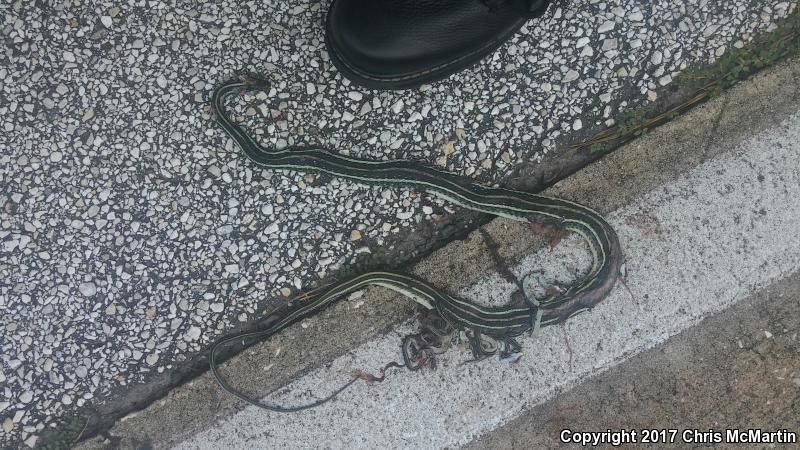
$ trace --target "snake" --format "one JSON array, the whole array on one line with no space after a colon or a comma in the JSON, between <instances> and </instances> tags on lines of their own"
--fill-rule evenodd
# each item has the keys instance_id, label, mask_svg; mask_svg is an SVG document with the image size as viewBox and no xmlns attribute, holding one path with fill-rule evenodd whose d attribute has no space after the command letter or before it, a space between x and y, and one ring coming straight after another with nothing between
<instances>
[{"instance_id":1,"label":"snake","mask_svg":"<svg viewBox=\"0 0 800 450\"><path fill-rule=\"evenodd\" d=\"M313 316L350 294L369 286L380 286L399 293L429 310L434 310L454 327L498 339L507 339L564 321L597 305L612 289L623 268L624 260L618 237L608 222L598 213L586 206L570 201L527 192L482 184L471 179L409 160L375 160L355 158L333 152L322 146L271 148L261 145L236 122L226 110L226 101L234 94L249 91L268 91L269 82L257 75L244 74L220 85L213 91L211 108L216 121L253 164L266 169L324 174L362 184L414 188L441 198L459 207L526 223L553 226L578 235L587 242L593 260L587 273L563 289L541 300L526 300L523 305L483 306L445 293L423 280L398 271L375 270L362 273L334 283L297 302L289 301L283 311L272 314L265 328L221 338L211 349L209 363L212 374L222 389L234 396L257 407L278 412L290 412L315 407L334 397L354 382L355 378L326 397L296 406L287 406L269 403L251 397L230 385L220 374L217 362L220 348L246 338L267 338L306 318Z\"/></svg>"}]
</instances>

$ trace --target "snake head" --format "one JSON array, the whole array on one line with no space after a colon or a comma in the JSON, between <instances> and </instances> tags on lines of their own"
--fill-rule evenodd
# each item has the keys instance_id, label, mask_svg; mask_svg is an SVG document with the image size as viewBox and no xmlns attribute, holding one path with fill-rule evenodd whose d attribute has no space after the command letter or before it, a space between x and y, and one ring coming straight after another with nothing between
<instances>
[{"instance_id":1,"label":"snake head","mask_svg":"<svg viewBox=\"0 0 800 450\"><path fill-rule=\"evenodd\" d=\"M241 81L254 88L261 89L265 89L269 87L269 82L265 79L259 75L252 73L243 73L238 76Z\"/></svg>"}]
</instances>

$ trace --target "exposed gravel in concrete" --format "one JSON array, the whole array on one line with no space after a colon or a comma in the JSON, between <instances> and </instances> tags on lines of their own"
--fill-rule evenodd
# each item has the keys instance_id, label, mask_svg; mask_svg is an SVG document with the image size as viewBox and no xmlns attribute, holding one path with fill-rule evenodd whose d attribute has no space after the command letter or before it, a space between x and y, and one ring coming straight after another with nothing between
<instances>
[{"instance_id":1,"label":"exposed gravel in concrete","mask_svg":"<svg viewBox=\"0 0 800 450\"><path fill-rule=\"evenodd\" d=\"M356 254L447 210L410 192L362 187L303 175L254 171L211 121L205 107L211 88L243 69L266 73L275 85L269 93L245 97L239 110L256 132L272 144L323 143L343 152L379 158L410 157L489 181L499 181L516 162L540 159L566 134L610 124L618 110L657 97L684 66L711 61L731 46L740 46L790 12L797 2L767 0L754 9L748 1L709 2L705 0L598 2L570 6L559 1L541 21L533 22L490 60L447 81L405 93L365 91L351 86L330 67L323 43L323 19L328 3L198 2L69 2L48 4L18 1L0 5L3 46L0 61L0 307L9 312L0 317L0 418L5 426L0 443L23 441L31 445L40 429L107 395L113 389L144 381L149 373L166 371L206 346L232 324L252 319L259 307L321 277Z\"/></svg>"}]
</instances>

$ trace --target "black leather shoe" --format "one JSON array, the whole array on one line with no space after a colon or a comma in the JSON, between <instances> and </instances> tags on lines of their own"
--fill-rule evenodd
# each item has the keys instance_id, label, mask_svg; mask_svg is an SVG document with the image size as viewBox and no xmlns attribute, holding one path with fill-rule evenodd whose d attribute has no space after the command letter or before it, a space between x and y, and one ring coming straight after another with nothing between
<instances>
[{"instance_id":1,"label":"black leather shoe","mask_svg":"<svg viewBox=\"0 0 800 450\"><path fill-rule=\"evenodd\" d=\"M381 89L406 89L444 78L476 63L495 50L515 33L528 19L543 15L552 0L334 0L327 15L326 44L332 61L345 77L362 86Z\"/></svg>"}]
</instances>

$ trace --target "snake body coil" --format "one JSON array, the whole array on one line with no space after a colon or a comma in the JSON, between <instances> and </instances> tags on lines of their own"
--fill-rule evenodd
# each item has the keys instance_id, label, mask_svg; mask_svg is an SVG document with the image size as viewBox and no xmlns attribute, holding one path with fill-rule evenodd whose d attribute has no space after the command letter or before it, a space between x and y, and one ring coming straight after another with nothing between
<instances>
[{"instance_id":1,"label":"snake body coil","mask_svg":"<svg viewBox=\"0 0 800 450\"><path fill-rule=\"evenodd\" d=\"M221 85L213 94L212 106L219 124L255 164L267 168L330 174L359 183L423 188L427 192L445 199L461 207L525 222L553 225L577 234L587 241L592 254L592 265L587 275L574 283L563 292L542 302L521 307L485 307L456 298L440 291L421 280L399 272L379 271L365 273L327 287L307 301L277 317L267 329L224 338L215 345L210 354L210 365L214 375L225 390L251 404L274 411L294 411L315 406L333 397L349 385L352 381L324 399L296 407L286 407L262 403L235 390L224 381L217 370L216 356L220 347L245 337L267 337L275 334L292 324L317 313L346 295L369 285L379 285L401 293L429 309L433 309L454 326L500 338L516 336L531 329L560 322L597 304L611 291L618 276L623 259L618 239L613 229L599 214L584 206L564 200L518 191L481 185L469 179L405 160L379 161L357 159L331 153L323 148L293 148L280 150L265 148L257 142L226 114L224 103L229 94L244 89L264 89L268 85L263 80L248 76Z\"/></svg>"}]
</instances>

